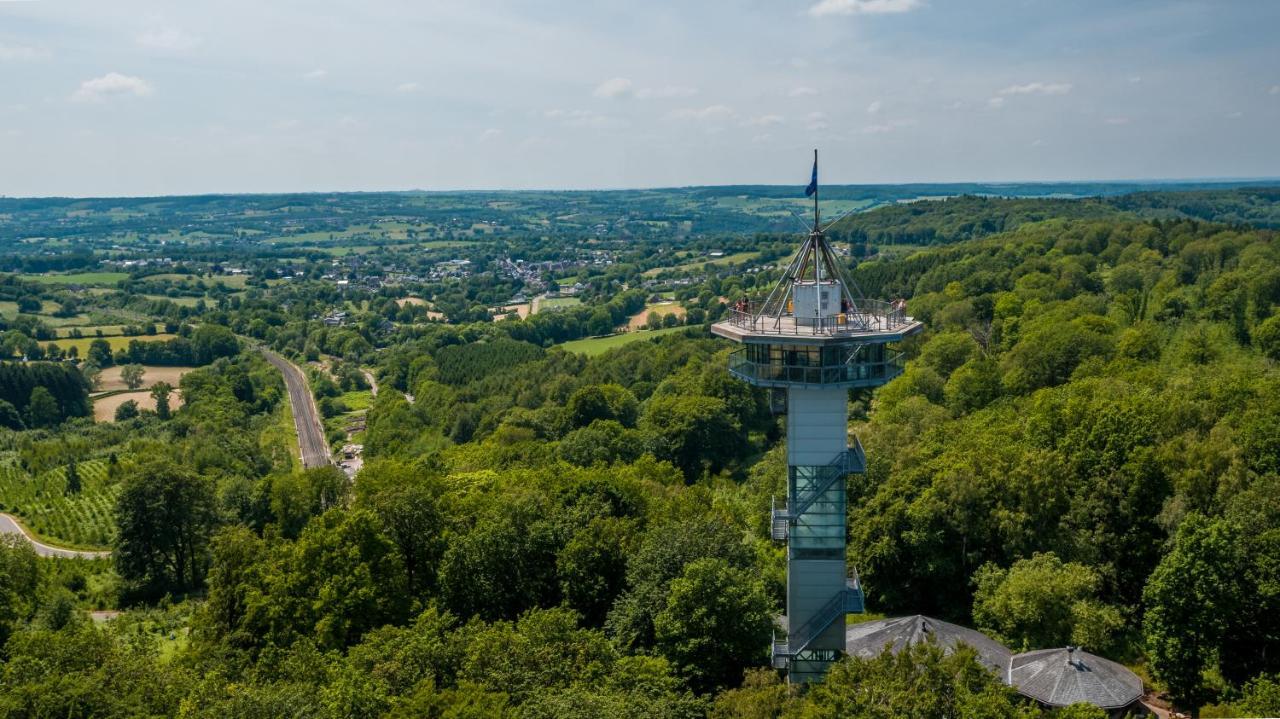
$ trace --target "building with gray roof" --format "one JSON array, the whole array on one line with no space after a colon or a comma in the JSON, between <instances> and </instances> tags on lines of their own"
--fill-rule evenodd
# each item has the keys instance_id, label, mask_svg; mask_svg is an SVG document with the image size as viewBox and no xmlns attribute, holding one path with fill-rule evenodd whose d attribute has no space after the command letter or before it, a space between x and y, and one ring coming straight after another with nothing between
<instances>
[{"instance_id":1,"label":"building with gray roof","mask_svg":"<svg viewBox=\"0 0 1280 719\"><path fill-rule=\"evenodd\" d=\"M892 647L895 652L909 645L932 640L949 654L960 644L968 645L976 651L980 662L1002 678L1006 675L1012 653L1009 649L978 631L922 615L914 615L853 624L846 628L846 654L869 659L878 655L887 647Z\"/></svg>"},{"instance_id":2,"label":"building with gray roof","mask_svg":"<svg viewBox=\"0 0 1280 719\"><path fill-rule=\"evenodd\" d=\"M1046 706L1059 707L1084 702L1112 711L1126 708L1138 701L1144 691L1140 678L1123 666L1073 647L1027 652L1013 656L1008 666L1006 681L1020 693Z\"/></svg>"}]
</instances>

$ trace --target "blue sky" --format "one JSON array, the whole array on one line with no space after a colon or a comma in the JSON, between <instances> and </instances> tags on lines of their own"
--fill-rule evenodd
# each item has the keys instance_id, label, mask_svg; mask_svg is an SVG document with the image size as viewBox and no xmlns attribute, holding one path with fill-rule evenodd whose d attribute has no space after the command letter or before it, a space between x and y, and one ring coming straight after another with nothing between
<instances>
[{"instance_id":1,"label":"blue sky","mask_svg":"<svg viewBox=\"0 0 1280 719\"><path fill-rule=\"evenodd\" d=\"M0 195L117 195L380 189L603 188L745 183L806 183L810 148L822 148L824 182L915 182L1280 176L1280 1L1216 1L754 0L526 2L371 0L224 0L196 3L95 0L0 0Z\"/></svg>"}]
</instances>

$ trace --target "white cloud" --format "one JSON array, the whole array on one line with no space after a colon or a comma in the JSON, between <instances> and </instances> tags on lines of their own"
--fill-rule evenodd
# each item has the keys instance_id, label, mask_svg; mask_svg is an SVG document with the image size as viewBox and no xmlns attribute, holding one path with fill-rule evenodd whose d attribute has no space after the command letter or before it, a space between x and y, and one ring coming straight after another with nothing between
<instances>
[{"instance_id":1,"label":"white cloud","mask_svg":"<svg viewBox=\"0 0 1280 719\"><path fill-rule=\"evenodd\" d=\"M923 6L921 0L823 0L809 8L809 14L818 17L832 15L887 14L907 12Z\"/></svg>"},{"instance_id":2,"label":"white cloud","mask_svg":"<svg viewBox=\"0 0 1280 719\"><path fill-rule=\"evenodd\" d=\"M50 53L47 49L29 46L11 45L0 43L0 61L32 61L45 59L49 57Z\"/></svg>"},{"instance_id":3,"label":"white cloud","mask_svg":"<svg viewBox=\"0 0 1280 719\"><path fill-rule=\"evenodd\" d=\"M744 122L744 126L765 127L780 124L785 122L785 118L779 115L773 114L768 114L751 118Z\"/></svg>"},{"instance_id":4,"label":"white cloud","mask_svg":"<svg viewBox=\"0 0 1280 719\"><path fill-rule=\"evenodd\" d=\"M817 95L818 91L814 88L806 86L800 86L794 88L789 92L789 96L793 97L797 97Z\"/></svg>"},{"instance_id":5,"label":"white cloud","mask_svg":"<svg viewBox=\"0 0 1280 719\"><path fill-rule=\"evenodd\" d=\"M1234 111L1227 114L1226 117L1230 119L1239 119L1243 117L1244 113L1240 111Z\"/></svg>"},{"instance_id":6,"label":"white cloud","mask_svg":"<svg viewBox=\"0 0 1280 719\"><path fill-rule=\"evenodd\" d=\"M1109 125L1124 125L1129 124L1130 118L1124 116L1108 117L1104 122Z\"/></svg>"},{"instance_id":7,"label":"white cloud","mask_svg":"<svg viewBox=\"0 0 1280 719\"><path fill-rule=\"evenodd\" d=\"M313 81L321 80L327 77L328 71L322 68L318 68L309 72L308 72L303 75L303 79Z\"/></svg>"},{"instance_id":8,"label":"white cloud","mask_svg":"<svg viewBox=\"0 0 1280 719\"><path fill-rule=\"evenodd\" d=\"M1005 98L1001 97L993 97L988 100L988 106L994 109L998 109L1003 107L1005 103Z\"/></svg>"},{"instance_id":9,"label":"white cloud","mask_svg":"<svg viewBox=\"0 0 1280 719\"><path fill-rule=\"evenodd\" d=\"M143 97L152 94L153 88L147 81L139 77L120 74L114 71L103 76L84 81L76 92L72 94L71 100L79 102L101 102L111 97L132 95L138 97Z\"/></svg>"},{"instance_id":10,"label":"white cloud","mask_svg":"<svg viewBox=\"0 0 1280 719\"><path fill-rule=\"evenodd\" d=\"M1139 75L1129 76L1128 81L1131 83L1141 83L1143 78Z\"/></svg>"},{"instance_id":11,"label":"white cloud","mask_svg":"<svg viewBox=\"0 0 1280 719\"><path fill-rule=\"evenodd\" d=\"M687 119L701 121L719 120L733 116L733 110L727 106L718 104L700 108L685 108L672 111L668 116L674 119Z\"/></svg>"},{"instance_id":12,"label":"white cloud","mask_svg":"<svg viewBox=\"0 0 1280 719\"><path fill-rule=\"evenodd\" d=\"M772 135L768 133L763 133L754 136L751 138L751 142L756 144L760 144L768 142L772 139Z\"/></svg>"},{"instance_id":13,"label":"white cloud","mask_svg":"<svg viewBox=\"0 0 1280 719\"><path fill-rule=\"evenodd\" d=\"M1268 93L1272 95L1280 95L1280 84L1276 85L1272 85L1269 89Z\"/></svg>"},{"instance_id":14,"label":"white cloud","mask_svg":"<svg viewBox=\"0 0 1280 719\"><path fill-rule=\"evenodd\" d=\"M818 131L828 129L827 116L824 112L811 112L806 117L806 129L813 131Z\"/></svg>"},{"instance_id":15,"label":"white cloud","mask_svg":"<svg viewBox=\"0 0 1280 719\"><path fill-rule=\"evenodd\" d=\"M559 121L567 127L576 128L598 128L617 127L627 124L614 117L587 110L575 110L553 109L543 112L545 118Z\"/></svg>"},{"instance_id":16,"label":"white cloud","mask_svg":"<svg viewBox=\"0 0 1280 719\"><path fill-rule=\"evenodd\" d=\"M502 135L502 130L495 128L486 128L480 135L478 139L479 142L487 142L495 139Z\"/></svg>"},{"instance_id":17,"label":"white cloud","mask_svg":"<svg viewBox=\"0 0 1280 719\"><path fill-rule=\"evenodd\" d=\"M1054 83L1032 82L1022 85L1015 85L1003 88L997 94L1002 95L1027 95L1031 94L1046 95L1061 95L1069 93L1074 86L1070 83Z\"/></svg>"},{"instance_id":18,"label":"white cloud","mask_svg":"<svg viewBox=\"0 0 1280 719\"><path fill-rule=\"evenodd\" d=\"M956 110L960 109L964 107L964 103L958 100L943 106L946 110Z\"/></svg>"},{"instance_id":19,"label":"white cloud","mask_svg":"<svg viewBox=\"0 0 1280 719\"><path fill-rule=\"evenodd\" d=\"M420 89L420 85L416 82L405 82L398 85L395 89L397 93L406 94L412 93L417 91Z\"/></svg>"},{"instance_id":20,"label":"white cloud","mask_svg":"<svg viewBox=\"0 0 1280 719\"><path fill-rule=\"evenodd\" d=\"M882 108L882 104L880 100L873 100L868 106L866 110L867 114L875 114L879 112Z\"/></svg>"},{"instance_id":21,"label":"white cloud","mask_svg":"<svg viewBox=\"0 0 1280 719\"><path fill-rule=\"evenodd\" d=\"M595 89L593 93L594 97L609 99L616 98L628 94L631 90L633 84L630 79L620 77L616 77L607 80L599 84Z\"/></svg>"},{"instance_id":22,"label":"white cloud","mask_svg":"<svg viewBox=\"0 0 1280 719\"><path fill-rule=\"evenodd\" d=\"M879 124L864 127L862 131L865 134L880 134L892 132L901 128L914 126L917 123L912 119L903 119L899 120L894 120Z\"/></svg>"},{"instance_id":23,"label":"white cloud","mask_svg":"<svg viewBox=\"0 0 1280 719\"><path fill-rule=\"evenodd\" d=\"M697 88L682 86L664 86L653 88L641 88L635 91L635 97L642 100L655 99L686 98L698 94Z\"/></svg>"},{"instance_id":24,"label":"white cloud","mask_svg":"<svg viewBox=\"0 0 1280 719\"><path fill-rule=\"evenodd\" d=\"M185 51L193 49L201 44L201 39L185 32L181 29L176 27L165 27L145 32L137 37L138 44L144 47L167 51Z\"/></svg>"},{"instance_id":25,"label":"white cloud","mask_svg":"<svg viewBox=\"0 0 1280 719\"><path fill-rule=\"evenodd\" d=\"M1044 144L1042 139L1036 139L1030 143L1031 147L1039 147Z\"/></svg>"}]
</instances>

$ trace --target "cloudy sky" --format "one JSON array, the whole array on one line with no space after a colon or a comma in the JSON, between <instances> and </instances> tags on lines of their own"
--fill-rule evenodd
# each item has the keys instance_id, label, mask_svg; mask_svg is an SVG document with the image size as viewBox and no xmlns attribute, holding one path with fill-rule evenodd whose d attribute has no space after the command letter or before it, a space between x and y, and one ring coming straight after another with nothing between
<instances>
[{"instance_id":1,"label":"cloudy sky","mask_svg":"<svg viewBox=\"0 0 1280 719\"><path fill-rule=\"evenodd\" d=\"M1280 3L1269 0L695 0L498 1L478 0L219 0L215 2L136 2L129 0L0 0L0 195L115 195L328 190L635 187L741 183L805 183L810 147L822 148L824 182L905 182L1280 176Z\"/></svg>"}]
</instances>

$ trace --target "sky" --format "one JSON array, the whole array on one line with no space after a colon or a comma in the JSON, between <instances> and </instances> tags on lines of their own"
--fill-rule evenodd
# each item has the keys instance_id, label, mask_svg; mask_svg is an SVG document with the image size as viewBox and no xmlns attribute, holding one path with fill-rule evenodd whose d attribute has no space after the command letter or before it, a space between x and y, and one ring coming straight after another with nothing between
<instances>
[{"instance_id":1,"label":"sky","mask_svg":"<svg viewBox=\"0 0 1280 719\"><path fill-rule=\"evenodd\" d=\"M868 183L1278 177L1280 173L1280 3L1269 0L645 0L523 0L219 0L215 2L84 0L0 0L0 194L10 196L106 196L342 190L580 189L807 182L813 147L821 150L823 183Z\"/></svg>"}]
</instances>

